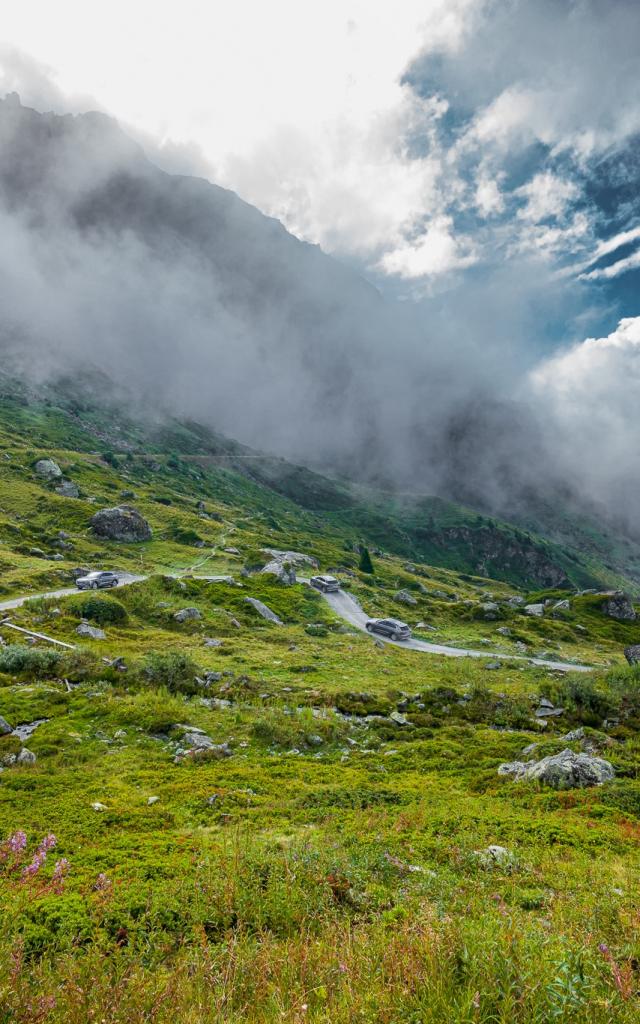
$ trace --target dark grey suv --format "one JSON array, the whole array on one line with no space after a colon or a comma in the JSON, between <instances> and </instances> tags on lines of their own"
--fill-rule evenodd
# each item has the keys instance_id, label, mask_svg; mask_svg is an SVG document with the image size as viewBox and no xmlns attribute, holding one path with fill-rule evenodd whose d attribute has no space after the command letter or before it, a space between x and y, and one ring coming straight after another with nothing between
<instances>
[{"instance_id":1,"label":"dark grey suv","mask_svg":"<svg viewBox=\"0 0 640 1024\"><path fill-rule=\"evenodd\" d=\"M334 576L328 575L318 575L311 577L310 584L314 587L324 592L337 592L340 588L340 583Z\"/></svg>"},{"instance_id":2,"label":"dark grey suv","mask_svg":"<svg viewBox=\"0 0 640 1024\"><path fill-rule=\"evenodd\" d=\"M96 571L80 577L76 581L76 585L79 590L98 589L104 589L112 587L117 587L119 583L119 578L114 572L108 571Z\"/></svg>"},{"instance_id":3,"label":"dark grey suv","mask_svg":"<svg viewBox=\"0 0 640 1024\"><path fill-rule=\"evenodd\" d=\"M374 619L366 621L366 630L371 633L376 633L394 640L408 640L411 636L411 629L407 624L399 620L391 619Z\"/></svg>"}]
</instances>

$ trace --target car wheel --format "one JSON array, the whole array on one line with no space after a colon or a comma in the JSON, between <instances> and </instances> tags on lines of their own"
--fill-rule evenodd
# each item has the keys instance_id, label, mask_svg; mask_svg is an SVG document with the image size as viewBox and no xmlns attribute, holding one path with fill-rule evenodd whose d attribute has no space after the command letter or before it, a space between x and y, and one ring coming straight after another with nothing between
<instances>
[{"instance_id":1,"label":"car wheel","mask_svg":"<svg viewBox=\"0 0 640 1024\"><path fill-rule=\"evenodd\" d=\"M365 627L368 632L371 633L373 632L373 628L370 624L366 624L366 626Z\"/></svg>"},{"instance_id":2,"label":"car wheel","mask_svg":"<svg viewBox=\"0 0 640 1024\"><path fill-rule=\"evenodd\" d=\"M395 641L399 640L399 635L397 632L393 632L391 635L391 639Z\"/></svg>"},{"instance_id":3,"label":"car wheel","mask_svg":"<svg viewBox=\"0 0 640 1024\"><path fill-rule=\"evenodd\" d=\"M90 586L94 590L98 590L98 584L99 583L95 582Z\"/></svg>"}]
</instances>

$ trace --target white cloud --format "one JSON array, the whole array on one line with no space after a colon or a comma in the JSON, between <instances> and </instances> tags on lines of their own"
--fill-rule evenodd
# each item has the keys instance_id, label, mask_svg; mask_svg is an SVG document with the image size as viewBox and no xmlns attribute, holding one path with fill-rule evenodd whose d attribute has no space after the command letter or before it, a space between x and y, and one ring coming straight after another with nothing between
<instances>
[{"instance_id":1,"label":"white cloud","mask_svg":"<svg viewBox=\"0 0 640 1024\"><path fill-rule=\"evenodd\" d=\"M640 317L621 319L616 330L604 338L589 338L565 352L561 353L546 361L533 372L532 379L537 390L548 389L557 397L571 405L577 403L582 409L585 397L591 402L601 402L604 398L606 406L620 410L627 404L625 395L636 411L638 400L638 393L634 386L640 383ZM589 412L595 411L590 404Z\"/></svg>"},{"instance_id":2,"label":"white cloud","mask_svg":"<svg viewBox=\"0 0 640 1024\"><path fill-rule=\"evenodd\" d=\"M522 219L538 223L546 219L553 218L558 219L564 217L569 204L575 201L580 196L580 191L575 183L569 180L563 179L550 172L543 172L537 174L525 185L516 190L516 195L526 201L525 205L518 212L518 216Z\"/></svg>"},{"instance_id":3,"label":"white cloud","mask_svg":"<svg viewBox=\"0 0 640 1024\"><path fill-rule=\"evenodd\" d=\"M159 141L167 169L204 174L234 190L301 237L391 276L435 278L479 259L532 251L549 260L593 242L588 214L570 215L579 188L569 179L543 171L514 195L506 185L508 163L537 142L581 161L640 127L640 80L635 70L633 5L617 2L602 19L593 0L559 4L552 0L406 0L395 6L379 0L271 0L241 0L225 5L203 0L112 0L96 28L96 7L85 0L23 0L4 9L1 32L8 42L33 55L43 68L30 68L0 54L0 87L17 88L27 103L80 110L78 94L89 95L146 138ZM477 243L456 235L453 224L470 211L483 221ZM427 99L402 80L420 58L432 95ZM454 134L441 129L447 113L453 114ZM56 68L55 83L47 88L46 66ZM606 76L593 72L606 59ZM465 116L456 124L457 103Z\"/></svg>"},{"instance_id":4,"label":"white cloud","mask_svg":"<svg viewBox=\"0 0 640 1024\"><path fill-rule=\"evenodd\" d=\"M394 274L406 279L415 279L437 275L470 266L477 258L471 248L468 240L455 237L452 230L452 221L449 217L441 216L433 221L426 231L411 242L384 255L381 261L381 269L390 274Z\"/></svg>"},{"instance_id":5,"label":"white cloud","mask_svg":"<svg viewBox=\"0 0 640 1024\"><path fill-rule=\"evenodd\" d=\"M500 191L497 181L493 178L481 176L477 182L474 200L477 208L481 216L488 217L502 212L505 205L503 196Z\"/></svg>"},{"instance_id":6,"label":"white cloud","mask_svg":"<svg viewBox=\"0 0 640 1024\"><path fill-rule=\"evenodd\" d=\"M582 280L605 280L612 279L630 270L640 267L640 250L636 250L635 252L624 258L617 261L610 265L603 268L599 268L587 273L581 275Z\"/></svg>"},{"instance_id":7,"label":"white cloud","mask_svg":"<svg viewBox=\"0 0 640 1024\"><path fill-rule=\"evenodd\" d=\"M638 481L640 472L640 449L638 445L637 416L640 393L640 317L621 319L616 330L606 337L591 338L545 361L531 375L530 384L537 407L545 419L552 437L555 453L585 492L631 520L636 522ZM628 496L635 490L633 500Z\"/></svg>"}]
</instances>

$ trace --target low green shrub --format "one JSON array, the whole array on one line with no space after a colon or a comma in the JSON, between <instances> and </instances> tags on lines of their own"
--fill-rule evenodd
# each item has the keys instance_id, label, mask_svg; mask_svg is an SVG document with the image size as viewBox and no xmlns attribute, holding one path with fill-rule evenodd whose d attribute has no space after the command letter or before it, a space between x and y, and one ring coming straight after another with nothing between
<instances>
[{"instance_id":1,"label":"low green shrub","mask_svg":"<svg viewBox=\"0 0 640 1024\"><path fill-rule=\"evenodd\" d=\"M126 623L128 619L127 611L120 602L110 597L89 596L85 598L72 600L69 605L71 613L77 617L87 619L101 625L110 624L116 625Z\"/></svg>"},{"instance_id":2,"label":"low green shrub","mask_svg":"<svg viewBox=\"0 0 640 1024\"><path fill-rule=\"evenodd\" d=\"M146 680L155 686L165 687L170 692L195 692L197 688L195 677L199 670L197 665L186 655L177 652L163 653L153 652L147 656L144 663L143 674Z\"/></svg>"},{"instance_id":3,"label":"low green shrub","mask_svg":"<svg viewBox=\"0 0 640 1024\"><path fill-rule=\"evenodd\" d=\"M57 651L33 648L18 644L12 644L0 649L0 672L13 675L22 675L27 673L35 678L43 678L55 672L59 665L62 658L61 653Z\"/></svg>"}]
</instances>

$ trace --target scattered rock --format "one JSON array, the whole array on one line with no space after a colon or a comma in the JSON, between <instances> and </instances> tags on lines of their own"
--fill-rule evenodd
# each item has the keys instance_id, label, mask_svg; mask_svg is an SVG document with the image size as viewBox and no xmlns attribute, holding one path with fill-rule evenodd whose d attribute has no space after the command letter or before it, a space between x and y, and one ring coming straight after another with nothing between
<instances>
[{"instance_id":1,"label":"scattered rock","mask_svg":"<svg viewBox=\"0 0 640 1024\"><path fill-rule=\"evenodd\" d=\"M406 716L397 711L392 711L389 716L390 721L399 726L406 726L411 724Z\"/></svg>"},{"instance_id":2,"label":"scattered rock","mask_svg":"<svg viewBox=\"0 0 640 1024\"><path fill-rule=\"evenodd\" d=\"M485 670L498 670L502 668L502 663L497 661L487 663L483 666Z\"/></svg>"},{"instance_id":3,"label":"scattered rock","mask_svg":"<svg viewBox=\"0 0 640 1024\"><path fill-rule=\"evenodd\" d=\"M536 709L534 713L537 719L544 719L548 717L557 717L564 714L564 708L559 707L555 707L552 705L548 705L544 706L542 705Z\"/></svg>"},{"instance_id":4,"label":"scattered rock","mask_svg":"<svg viewBox=\"0 0 640 1024\"><path fill-rule=\"evenodd\" d=\"M585 737L585 731L583 727L580 727L567 733L561 738L567 742L575 742L583 740Z\"/></svg>"},{"instance_id":5,"label":"scattered rock","mask_svg":"<svg viewBox=\"0 0 640 1024\"><path fill-rule=\"evenodd\" d=\"M395 593L393 599L398 603L408 606L413 606L417 605L417 600L407 589L401 589Z\"/></svg>"},{"instance_id":6,"label":"scattered rock","mask_svg":"<svg viewBox=\"0 0 640 1024\"><path fill-rule=\"evenodd\" d=\"M526 780L537 780L557 789L581 788L601 784L614 778L615 771L612 765L606 760L583 753L575 753L568 748L560 753L548 756L539 761L526 764L518 761L500 765L497 773L501 775L511 775L515 781Z\"/></svg>"},{"instance_id":7,"label":"scattered rock","mask_svg":"<svg viewBox=\"0 0 640 1024\"><path fill-rule=\"evenodd\" d=\"M0 716L0 735L7 735L13 732L12 728L4 717Z\"/></svg>"},{"instance_id":8,"label":"scattered rock","mask_svg":"<svg viewBox=\"0 0 640 1024\"><path fill-rule=\"evenodd\" d=\"M53 459L45 458L37 461L34 468L37 475L45 479L50 480L60 479L63 476L62 471L57 463Z\"/></svg>"},{"instance_id":9,"label":"scattered rock","mask_svg":"<svg viewBox=\"0 0 640 1024\"><path fill-rule=\"evenodd\" d=\"M632 645L624 649L624 654L627 661L630 665L634 665L640 663L640 644L636 645Z\"/></svg>"},{"instance_id":10,"label":"scattered rock","mask_svg":"<svg viewBox=\"0 0 640 1024\"><path fill-rule=\"evenodd\" d=\"M222 641L218 639L212 638L204 638L204 646L210 648L218 648L222 646Z\"/></svg>"},{"instance_id":11,"label":"scattered rock","mask_svg":"<svg viewBox=\"0 0 640 1024\"><path fill-rule=\"evenodd\" d=\"M497 603L490 601L486 601L480 605L480 609L482 610L484 619L487 621L495 620L499 616L500 612L499 606Z\"/></svg>"},{"instance_id":12,"label":"scattered rock","mask_svg":"<svg viewBox=\"0 0 640 1024\"><path fill-rule=\"evenodd\" d=\"M176 612L173 616L174 620L180 623L192 620L198 620L202 618L201 612L196 607L187 607Z\"/></svg>"},{"instance_id":13,"label":"scattered rock","mask_svg":"<svg viewBox=\"0 0 640 1024\"><path fill-rule=\"evenodd\" d=\"M256 598L246 597L245 602L249 604L266 620L277 625L283 625L282 620L262 602Z\"/></svg>"},{"instance_id":14,"label":"scattered rock","mask_svg":"<svg viewBox=\"0 0 640 1024\"><path fill-rule=\"evenodd\" d=\"M497 629L496 632L501 635L507 637L509 637L513 634L510 628L506 626L502 626Z\"/></svg>"},{"instance_id":15,"label":"scattered rock","mask_svg":"<svg viewBox=\"0 0 640 1024\"><path fill-rule=\"evenodd\" d=\"M100 537L112 540L130 543L150 540L152 536L152 531L146 519L133 507L126 505L122 505L114 508L101 509L91 518L91 525L95 534Z\"/></svg>"},{"instance_id":16,"label":"scattered rock","mask_svg":"<svg viewBox=\"0 0 640 1024\"><path fill-rule=\"evenodd\" d=\"M158 802L160 798L157 796L150 796L147 800L147 806L152 806Z\"/></svg>"},{"instance_id":17,"label":"scattered rock","mask_svg":"<svg viewBox=\"0 0 640 1024\"><path fill-rule=\"evenodd\" d=\"M223 549L224 553L235 555L240 555L240 552L238 548L234 547L227 547Z\"/></svg>"},{"instance_id":18,"label":"scattered rock","mask_svg":"<svg viewBox=\"0 0 640 1024\"><path fill-rule=\"evenodd\" d=\"M510 607L515 608L522 606L525 603L524 598L518 595L514 595L508 599L507 603Z\"/></svg>"},{"instance_id":19,"label":"scattered rock","mask_svg":"<svg viewBox=\"0 0 640 1024\"><path fill-rule=\"evenodd\" d=\"M613 618L620 621L635 621L637 616L630 598L627 594L621 591L617 591L607 595L607 599L602 606L602 612L609 617Z\"/></svg>"},{"instance_id":20,"label":"scattered rock","mask_svg":"<svg viewBox=\"0 0 640 1024\"><path fill-rule=\"evenodd\" d=\"M317 734L311 734L306 737L306 741L309 746L316 747L322 746L324 742L323 737Z\"/></svg>"},{"instance_id":21,"label":"scattered rock","mask_svg":"<svg viewBox=\"0 0 640 1024\"><path fill-rule=\"evenodd\" d=\"M80 495L80 491L77 485L73 482L69 480L63 480L55 489L56 493L61 496L77 499Z\"/></svg>"},{"instance_id":22,"label":"scattered rock","mask_svg":"<svg viewBox=\"0 0 640 1024\"><path fill-rule=\"evenodd\" d=\"M106 633L100 628L92 626L87 621L82 621L74 631L79 635L83 637L98 640L106 639Z\"/></svg>"},{"instance_id":23,"label":"scattered rock","mask_svg":"<svg viewBox=\"0 0 640 1024\"><path fill-rule=\"evenodd\" d=\"M543 617L544 613L544 604L540 603L536 603L534 604L525 605L523 610L527 615L535 617Z\"/></svg>"},{"instance_id":24,"label":"scattered rock","mask_svg":"<svg viewBox=\"0 0 640 1024\"><path fill-rule=\"evenodd\" d=\"M107 806L103 803L98 801L96 801L91 804L92 809L98 812L102 812L107 810Z\"/></svg>"},{"instance_id":25,"label":"scattered rock","mask_svg":"<svg viewBox=\"0 0 640 1024\"><path fill-rule=\"evenodd\" d=\"M561 600L558 600L553 606L554 611L566 611L570 610L571 605L569 599L565 599Z\"/></svg>"},{"instance_id":26,"label":"scattered rock","mask_svg":"<svg viewBox=\"0 0 640 1024\"><path fill-rule=\"evenodd\" d=\"M17 756L16 761L17 764L31 764L35 763L37 759L35 753L34 753L26 748L23 748Z\"/></svg>"}]
</instances>

